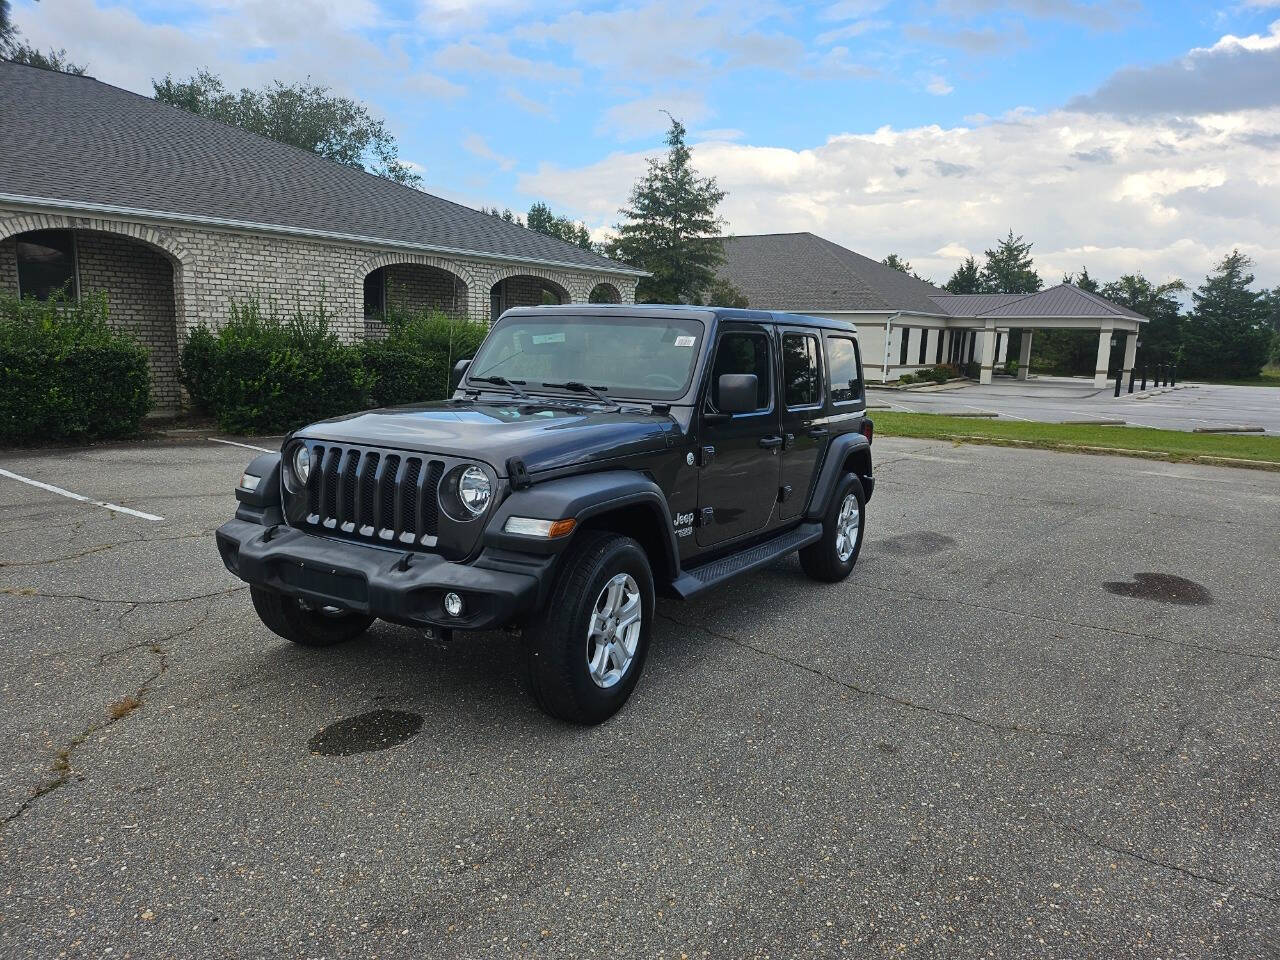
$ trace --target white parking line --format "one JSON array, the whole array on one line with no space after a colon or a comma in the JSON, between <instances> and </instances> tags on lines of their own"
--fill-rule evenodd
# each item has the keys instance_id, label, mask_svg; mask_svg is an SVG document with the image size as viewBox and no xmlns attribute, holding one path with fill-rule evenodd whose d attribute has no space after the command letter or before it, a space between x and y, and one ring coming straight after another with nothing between
<instances>
[{"instance_id":1,"label":"white parking line","mask_svg":"<svg viewBox=\"0 0 1280 960\"><path fill-rule=\"evenodd\" d=\"M221 439L213 437L208 437L207 439L213 442L269 453L279 452L268 448L263 448L259 446Z\"/></svg>"},{"instance_id":2,"label":"white parking line","mask_svg":"<svg viewBox=\"0 0 1280 960\"><path fill-rule=\"evenodd\" d=\"M163 517L135 510L108 502L96 500L77 494L56 486L22 476L4 469L0 469L0 475L78 501L102 507L112 511L152 521L164 521Z\"/></svg>"}]
</instances>

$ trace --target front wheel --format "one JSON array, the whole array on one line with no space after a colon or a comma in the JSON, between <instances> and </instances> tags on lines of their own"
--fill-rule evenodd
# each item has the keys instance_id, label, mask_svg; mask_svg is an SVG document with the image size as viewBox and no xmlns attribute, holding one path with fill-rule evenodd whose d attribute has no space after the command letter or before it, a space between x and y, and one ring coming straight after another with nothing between
<instances>
[{"instance_id":1,"label":"front wheel","mask_svg":"<svg viewBox=\"0 0 1280 960\"><path fill-rule=\"evenodd\" d=\"M838 482L828 505L821 539L799 551L799 559L804 572L813 579L828 582L838 582L847 577L855 564L862 545L865 520L865 498L860 480L853 474L845 474Z\"/></svg>"},{"instance_id":2,"label":"front wheel","mask_svg":"<svg viewBox=\"0 0 1280 960\"><path fill-rule=\"evenodd\" d=\"M551 715L574 723L597 724L609 718L621 708L636 686L647 654L654 609L654 584L648 558L635 539L603 531L583 531L569 549L540 622L528 632L530 685L540 706Z\"/></svg>"},{"instance_id":3,"label":"front wheel","mask_svg":"<svg viewBox=\"0 0 1280 960\"><path fill-rule=\"evenodd\" d=\"M309 647L325 647L350 640L364 633L374 621L374 617L327 607L315 608L298 599L263 587L251 586L252 602L262 622L274 633L298 645Z\"/></svg>"}]
</instances>

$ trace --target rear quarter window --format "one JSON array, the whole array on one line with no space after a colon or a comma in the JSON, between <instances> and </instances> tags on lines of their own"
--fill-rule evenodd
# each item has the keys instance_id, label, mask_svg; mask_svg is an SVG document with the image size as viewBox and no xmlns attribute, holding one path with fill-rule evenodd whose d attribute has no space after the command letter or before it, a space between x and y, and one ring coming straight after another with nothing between
<instances>
[{"instance_id":1,"label":"rear quarter window","mask_svg":"<svg viewBox=\"0 0 1280 960\"><path fill-rule=\"evenodd\" d=\"M850 337L838 336L828 336L826 340L831 396L832 402L836 404L850 403L862 400L863 390L860 356L856 340Z\"/></svg>"}]
</instances>

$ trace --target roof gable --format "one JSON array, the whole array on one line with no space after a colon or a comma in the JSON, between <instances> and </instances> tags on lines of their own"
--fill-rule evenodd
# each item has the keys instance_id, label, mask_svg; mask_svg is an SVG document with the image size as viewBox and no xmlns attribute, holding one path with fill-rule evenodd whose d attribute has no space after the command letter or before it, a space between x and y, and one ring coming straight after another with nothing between
<instances>
[{"instance_id":1,"label":"roof gable","mask_svg":"<svg viewBox=\"0 0 1280 960\"><path fill-rule=\"evenodd\" d=\"M442 198L96 80L0 61L0 110L5 129L0 141L0 195L83 206L98 205L198 221L220 220L239 225L262 227L606 272L643 273L602 256Z\"/></svg>"}]
</instances>

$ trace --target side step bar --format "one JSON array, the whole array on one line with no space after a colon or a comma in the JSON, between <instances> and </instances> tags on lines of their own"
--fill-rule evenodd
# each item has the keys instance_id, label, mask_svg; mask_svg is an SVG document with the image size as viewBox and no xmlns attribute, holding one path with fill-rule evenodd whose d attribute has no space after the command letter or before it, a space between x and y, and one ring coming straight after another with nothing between
<instances>
[{"instance_id":1,"label":"side step bar","mask_svg":"<svg viewBox=\"0 0 1280 960\"><path fill-rule=\"evenodd\" d=\"M819 540L824 532L820 522L807 522L774 538L713 561L684 571L670 586L681 599L688 599L743 573L760 568L783 556Z\"/></svg>"}]
</instances>

